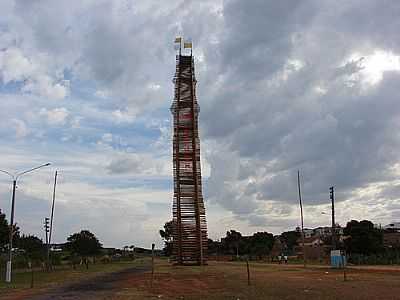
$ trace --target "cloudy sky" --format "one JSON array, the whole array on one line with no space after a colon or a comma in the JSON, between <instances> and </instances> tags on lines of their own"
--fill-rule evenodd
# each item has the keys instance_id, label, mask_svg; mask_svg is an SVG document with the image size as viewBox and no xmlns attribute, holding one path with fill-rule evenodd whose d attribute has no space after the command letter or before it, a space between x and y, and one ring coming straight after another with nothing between
<instances>
[{"instance_id":1,"label":"cloudy sky","mask_svg":"<svg viewBox=\"0 0 400 300\"><path fill-rule=\"evenodd\" d=\"M200 128L204 189L210 238L219 238L231 227L245 234L263 230L276 233L299 226L296 170L301 170L305 208L305 226L329 225L329 186L335 185L337 193L337 221L343 225L350 219L367 219L384 224L400 219L400 81L400 1L367 0L341 1L242 0L211 1L142 1L124 0L44 1L1 0L0 5L0 169L16 172L50 161L53 166L21 177L17 188L16 221L24 232L42 236L42 219L49 215L54 171L60 171L55 217L54 242L63 242L69 234L84 228L93 231L106 246L162 244L157 231L171 217L172 191L171 134L171 116L169 110L173 96L172 78L175 66L174 37L181 36L193 39L200 108ZM10 216L11 181L6 175L0 175L0 208Z\"/></svg>"}]
</instances>

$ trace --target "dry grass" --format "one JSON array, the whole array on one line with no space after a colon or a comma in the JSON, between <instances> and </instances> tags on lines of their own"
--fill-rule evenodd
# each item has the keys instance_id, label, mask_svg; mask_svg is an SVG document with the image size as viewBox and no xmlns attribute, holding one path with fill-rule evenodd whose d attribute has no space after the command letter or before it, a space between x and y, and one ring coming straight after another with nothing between
<instances>
[{"instance_id":1,"label":"dry grass","mask_svg":"<svg viewBox=\"0 0 400 300\"><path fill-rule=\"evenodd\" d=\"M119 271L135 266L139 266L144 264L148 264L149 259L141 259L133 261L127 261L115 262L107 264L98 263L94 265L89 265L89 270L83 265L77 266L75 270L68 266L63 266L57 267L54 271L50 272L38 271L34 272L34 288L30 289L31 281L31 272L17 272L13 274L12 283L8 284L3 281L0 281L0 299L4 296L8 296L11 294L28 294L35 293L38 291L42 291L69 283L79 282L80 280L93 278L101 275Z\"/></svg>"}]
</instances>

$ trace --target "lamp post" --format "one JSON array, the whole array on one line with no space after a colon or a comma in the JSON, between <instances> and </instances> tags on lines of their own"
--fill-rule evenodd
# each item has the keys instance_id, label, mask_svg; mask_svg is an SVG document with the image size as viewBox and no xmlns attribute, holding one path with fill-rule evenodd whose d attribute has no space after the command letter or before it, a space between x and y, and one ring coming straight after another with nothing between
<instances>
[{"instance_id":1,"label":"lamp post","mask_svg":"<svg viewBox=\"0 0 400 300\"><path fill-rule=\"evenodd\" d=\"M14 218L15 198L15 194L17 181L21 176L25 174L46 166L50 166L50 162L45 164L41 165L25 171L15 174L13 174L9 172L4 170L0 170L0 172L4 173L8 175L12 178L13 182L12 193L11 214L10 220L9 245L9 249L7 265L6 270L6 282L10 283L11 281L12 259L12 247L14 231Z\"/></svg>"}]
</instances>

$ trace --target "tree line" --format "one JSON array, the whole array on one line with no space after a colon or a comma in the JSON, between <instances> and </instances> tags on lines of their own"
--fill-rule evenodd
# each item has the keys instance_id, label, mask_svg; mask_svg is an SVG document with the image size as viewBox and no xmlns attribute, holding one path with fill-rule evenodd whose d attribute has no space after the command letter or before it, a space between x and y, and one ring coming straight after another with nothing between
<instances>
[{"instance_id":1,"label":"tree line","mask_svg":"<svg viewBox=\"0 0 400 300\"><path fill-rule=\"evenodd\" d=\"M337 248L345 251L350 262L357 263L400 263L400 232L381 229L368 220L356 221L358 220L350 220L343 229L343 234L337 242ZM301 232L297 230L287 231L275 236L271 233L265 232L257 232L248 236L243 236L239 231L233 230L229 230L218 242L208 238L208 252L209 256L218 255L228 255L233 258L246 255L252 259L260 259L282 254L296 256L296 249L301 249ZM164 254L168 256L172 254L173 230L173 221L169 221L164 224L164 228L160 230L160 235L164 240ZM323 244L323 250L328 258L332 243L332 238L330 235L321 237ZM384 243L384 235L392 234L397 235L397 243Z\"/></svg>"},{"instance_id":2,"label":"tree line","mask_svg":"<svg viewBox=\"0 0 400 300\"><path fill-rule=\"evenodd\" d=\"M24 235L17 226L14 226L13 233L13 250L17 266L23 267L28 263L36 265L44 263L46 261L47 253L47 245L38 237L34 235ZM69 254L68 259L73 263L79 260L85 263L86 267L88 267L88 257L94 256L100 253L102 245L96 236L91 232L87 230L83 230L79 232L71 234L63 245L63 250L66 250ZM0 261L3 266L6 259L6 254L9 250L9 239L10 227L8 222L4 213L0 209ZM55 254L51 255L52 264L58 264L59 256Z\"/></svg>"},{"instance_id":3,"label":"tree line","mask_svg":"<svg viewBox=\"0 0 400 300\"><path fill-rule=\"evenodd\" d=\"M266 232L257 232L250 236L243 236L239 231L231 230L226 233L226 236L219 241L213 241L212 239L208 239L208 255L229 255L238 257L244 255L248 255L257 258L261 258L270 252L274 244L274 238L273 234ZM172 246L173 238L172 234L173 230L173 221L165 222L163 229L159 231L160 235L164 240L164 253L167 257L172 254Z\"/></svg>"}]
</instances>

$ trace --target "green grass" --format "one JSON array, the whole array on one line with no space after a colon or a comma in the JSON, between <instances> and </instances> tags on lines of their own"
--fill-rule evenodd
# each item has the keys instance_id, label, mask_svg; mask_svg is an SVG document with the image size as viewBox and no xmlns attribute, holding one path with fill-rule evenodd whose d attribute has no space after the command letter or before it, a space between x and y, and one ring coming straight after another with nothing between
<instances>
[{"instance_id":1,"label":"green grass","mask_svg":"<svg viewBox=\"0 0 400 300\"><path fill-rule=\"evenodd\" d=\"M99 262L95 264L90 264L88 269L83 265L78 265L75 270L68 266L58 266L55 270L48 272L36 270L34 273L34 288L42 288L49 287L72 282L83 278L87 278L113 272L119 271L131 267L146 264L149 259L138 259L134 261L123 261L104 264ZM4 280L0 281L0 294L5 291L13 289L19 289L30 288L31 282L31 272L26 270L20 271L18 270L12 274L12 283L5 283Z\"/></svg>"}]
</instances>

